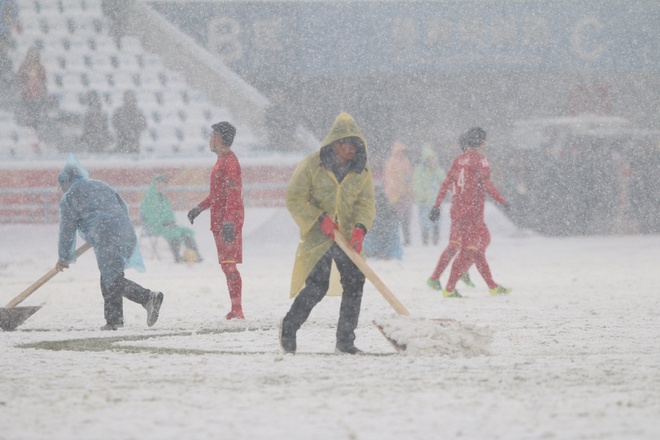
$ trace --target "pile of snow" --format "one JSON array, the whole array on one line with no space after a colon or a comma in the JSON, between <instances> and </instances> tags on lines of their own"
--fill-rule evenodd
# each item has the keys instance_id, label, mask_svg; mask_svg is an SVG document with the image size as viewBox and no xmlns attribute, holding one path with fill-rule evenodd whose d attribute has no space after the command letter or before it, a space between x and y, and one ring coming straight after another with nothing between
<instances>
[{"instance_id":1,"label":"pile of snow","mask_svg":"<svg viewBox=\"0 0 660 440\"><path fill-rule=\"evenodd\" d=\"M472 357L482 355L488 355L493 333L489 327L484 327L463 323L449 319L412 318L408 317L380 318L375 322L387 336L398 344L406 347L405 353L409 355L428 355L435 356L440 355Z\"/></svg>"}]
</instances>

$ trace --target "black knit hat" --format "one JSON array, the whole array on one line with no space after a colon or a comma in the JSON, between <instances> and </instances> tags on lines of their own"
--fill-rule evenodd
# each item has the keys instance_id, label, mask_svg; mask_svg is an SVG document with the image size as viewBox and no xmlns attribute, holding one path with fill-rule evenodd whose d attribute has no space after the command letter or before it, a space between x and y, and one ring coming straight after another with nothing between
<instances>
[{"instance_id":1,"label":"black knit hat","mask_svg":"<svg viewBox=\"0 0 660 440\"><path fill-rule=\"evenodd\" d=\"M232 145L236 132L236 128L228 122L224 121L212 125L212 128L215 133L221 135L224 144L228 146Z\"/></svg>"}]
</instances>

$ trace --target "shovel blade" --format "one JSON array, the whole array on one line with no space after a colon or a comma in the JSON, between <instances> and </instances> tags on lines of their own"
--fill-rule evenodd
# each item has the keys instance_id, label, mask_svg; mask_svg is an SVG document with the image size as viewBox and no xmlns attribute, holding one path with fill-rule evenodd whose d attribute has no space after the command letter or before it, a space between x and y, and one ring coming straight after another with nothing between
<instances>
[{"instance_id":1,"label":"shovel blade","mask_svg":"<svg viewBox=\"0 0 660 440\"><path fill-rule=\"evenodd\" d=\"M371 322L376 326L379 331L384 337L392 346L397 352L402 352L406 350L407 346L398 342L390 337L385 331L382 325L381 325L375 321Z\"/></svg>"},{"instance_id":2,"label":"shovel blade","mask_svg":"<svg viewBox=\"0 0 660 440\"><path fill-rule=\"evenodd\" d=\"M4 308L0 308L0 328L5 331L13 331L32 315L42 307L40 306L20 306L22 307Z\"/></svg>"}]
</instances>

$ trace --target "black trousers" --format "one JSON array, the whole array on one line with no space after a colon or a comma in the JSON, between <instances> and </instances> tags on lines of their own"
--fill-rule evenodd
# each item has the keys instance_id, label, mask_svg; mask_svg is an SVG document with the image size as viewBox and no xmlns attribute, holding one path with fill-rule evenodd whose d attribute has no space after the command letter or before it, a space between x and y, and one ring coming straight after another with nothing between
<instances>
[{"instance_id":1,"label":"black trousers","mask_svg":"<svg viewBox=\"0 0 660 440\"><path fill-rule=\"evenodd\" d=\"M123 271L120 276L109 287L105 287L104 279L101 277L101 289L104 300L104 313L106 321L109 325L120 325L124 323L123 316L123 297L142 305L145 306L149 300L151 291L124 277Z\"/></svg>"},{"instance_id":2,"label":"black trousers","mask_svg":"<svg viewBox=\"0 0 660 440\"><path fill-rule=\"evenodd\" d=\"M295 299L283 322L284 331L295 333L308 318L312 310L323 298L328 291L332 262L334 260L339 271L343 290L336 336L338 345L351 346L355 339L355 329L357 328L365 279L363 274L340 248L334 243L331 248L321 258L307 277L305 286Z\"/></svg>"},{"instance_id":3,"label":"black trousers","mask_svg":"<svg viewBox=\"0 0 660 440\"><path fill-rule=\"evenodd\" d=\"M182 234L181 238L173 238L168 241L169 245L174 256L175 262L180 262L182 258L180 254L181 240L187 248L198 253L197 247L194 238L188 235Z\"/></svg>"}]
</instances>

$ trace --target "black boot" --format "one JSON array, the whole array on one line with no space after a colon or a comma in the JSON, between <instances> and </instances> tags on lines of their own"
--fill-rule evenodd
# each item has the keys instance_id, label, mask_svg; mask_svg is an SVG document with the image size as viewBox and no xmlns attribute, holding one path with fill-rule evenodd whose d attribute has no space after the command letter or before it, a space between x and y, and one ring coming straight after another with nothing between
<instances>
[{"instance_id":1,"label":"black boot","mask_svg":"<svg viewBox=\"0 0 660 440\"><path fill-rule=\"evenodd\" d=\"M175 263L179 263L183 261L180 255L180 243L178 239L174 238L169 241L169 243L174 259Z\"/></svg>"},{"instance_id":2,"label":"black boot","mask_svg":"<svg viewBox=\"0 0 660 440\"><path fill-rule=\"evenodd\" d=\"M296 350L296 331L291 328L291 326L286 323L286 317L280 323L280 328L279 339L281 347L285 353L295 354Z\"/></svg>"},{"instance_id":3,"label":"black boot","mask_svg":"<svg viewBox=\"0 0 660 440\"><path fill-rule=\"evenodd\" d=\"M335 350L335 354L351 354L349 355L363 354L364 352L356 347L353 343L346 344L342 344L339 342L337 342Z\"/></svg>"}]
</instances>

